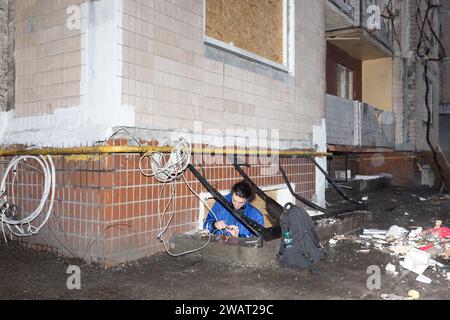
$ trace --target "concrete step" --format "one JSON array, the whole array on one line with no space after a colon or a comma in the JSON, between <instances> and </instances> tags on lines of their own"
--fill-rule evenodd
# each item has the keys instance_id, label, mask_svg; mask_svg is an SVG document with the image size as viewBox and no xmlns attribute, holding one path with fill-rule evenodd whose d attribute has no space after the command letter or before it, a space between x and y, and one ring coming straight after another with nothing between
<instances>
[{"instance_id":1,"label":"concrete step","mask_svg":"<svg viewBox=\"0 0 450 320\"><path fill-rule=\"evenodd\" d=\"M348 188L341 188L343 192L347 195L352 196L357 196L363 193L367 193L373 191L379 190L390 186L391 178L387 176L383 176L375 179L365 180L350 180L347 182L339 182L338 185L342 185ZM331 187L326 189L326 198L328 202L335 201L339 201L343 199L341 197L334 188Z\"/></svg>"},{"instance_id":2,"label":"concrete step","mask_svg":"<svg viewBox=\"0 0 450 320\"><path fill-rule=\"evenodd\" d=\"M232 266L263 266L272 264L276 264L276 256L280 247L281 239L279 239L264 243L262 248L256 247L256 244L248 246L241 245L236 239L228 238L220 238L212 240L203 250L190 254L194 257L200 257L208 261L215 262ZM320 241L327 241L335 235L348 233L359 229L370 223L373 215L369 212L353 212L342 216L338 219L325 219L317 223L316 228ZM208 240L208 236L199 232L175 235L171 240L170 245L172 252L181 252L191 250L202 247Z\"/></svg>"}]
</instances>

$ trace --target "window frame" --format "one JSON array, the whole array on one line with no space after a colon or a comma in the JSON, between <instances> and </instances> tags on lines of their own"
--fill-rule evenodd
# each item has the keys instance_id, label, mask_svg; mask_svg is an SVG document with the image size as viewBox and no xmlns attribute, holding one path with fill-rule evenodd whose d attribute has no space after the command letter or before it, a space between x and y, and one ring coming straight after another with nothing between
<instances>
[{"instance_id":1,"label":"window frame","mask_svg":"<svg viewBox=\"0 0 450 320\"><path fill-rule=\"evenodd\" d=\"M337 64L337 75L336 79L337 83L337 96L346 99L354 101L354 95L353 91L354 87L354 71L351 69L341 64ZM341 88L342 84L341 79L342 81L340 70L341 68L344 72L343 73L345 76L345 91L346 95L342 97L342 92ZM346 97L348 93L349 97ZM346 77L349 76L348 78Z\"/></svg>"},{"instance_id":2,"label":"window frame","mask_svg":"<svg viewBox=\"0 0 450 320\"><path fill-rule=\"evenodd\" d=\"M252 52L224 42L208 36L206 34L206 0L203 3L204 7L203 32L204 40L204 44L218 48L254 62L274 68L288 73L292 75L295 73L295 0L283 0L283 64L278 63L269 59Z\"/></svg>"}]
</instances>

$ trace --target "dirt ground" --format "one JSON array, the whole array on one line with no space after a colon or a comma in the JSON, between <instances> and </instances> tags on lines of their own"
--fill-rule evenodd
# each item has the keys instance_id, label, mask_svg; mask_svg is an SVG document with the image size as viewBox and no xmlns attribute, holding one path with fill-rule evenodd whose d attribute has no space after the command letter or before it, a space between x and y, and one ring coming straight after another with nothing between
<instances>
[{"instance_id":1,"label":"dirt ground","mask_svg":"<svg viewBox=\"0 0 450 320\"><path fill-rule=\"evenodd\" d=\"M277 265L261 268L235 268L214 264L202 259L189 257L175 258L162 254L107 270L75 261L65 260L44 252L36 252L11 243L0 245L0 299L173 299L186 300L195 299L234 300L247 299L251 300L270 299L278 300L319 299L380 299L381 294L388 293L406 296L408 291L414 289L420 292L422 299L450 299L450 282L439 273L428 269L425 274L434 280L431 284L424 284L415 280L416 276L411 273L400 272L400 276L394 277L386 274L384 268L389 262L399 266L397 257L373 250L368 253L356 252L363 245L347 241L339 241L336 246L330 247L327 241L324 245L328 255L326 260L317 265L318 274L312 275L308 271L282 268ZM387 229L394 224L407 228L415 226L432 227L437 219L443 220L443 226L450 226L450 200L428 200L422 203L418 196L429 198L438 193L429 189L420 189L410 190L402 188L391 187L368 194L370 201L370 209L373 213L373 223L364 227L369 228ZM68 276L66 270L71 263L81 266L81 290L69 290L66 285ZM381 268L381 289L369 290L366 285L368 277L367 268L374 264Z\"/></svg>"}]
</instances>

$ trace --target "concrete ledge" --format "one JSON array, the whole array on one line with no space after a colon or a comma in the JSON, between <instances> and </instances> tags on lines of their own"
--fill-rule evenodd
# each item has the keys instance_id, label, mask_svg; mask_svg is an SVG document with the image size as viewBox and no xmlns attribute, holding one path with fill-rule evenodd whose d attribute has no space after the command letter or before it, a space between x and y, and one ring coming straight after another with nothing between
<instances>
[{"instance_id":1,"label":"concrete ledge","mask_svg":"<svg viewBox=\"0 0 450 320\"><path fill-rule=\"evenodd\" d=\"M232 266L263 266L272 264L276 264L276 256L280 247L281 239L277 239L269 242L265 242L262 248L240 246L236 242L230 241L227 243L211 242L202 250L192 254L192 256L204 258L206 260ZM317 230L320 241L325 241L331 238L336 234L343 234L354 231L363 227L371 221L372 214L368 212L354 212L341 216L339 219L319 221L317 225ZM173 252L181 252L198 248L204 245L208 239L208 235L202 235L199 233L193 233L189 234L182 234L172 237L170 245Z\"/></svg>"},{"instance_id":2,"label":"concrete ledge","mask_svg":"<svg viewBox=\"0 0 450 320\"><path fill-rule=\"evenodd\" d=\"M344 214L334 221L319 221L316 228L320 241L326 241L332 238L337 234L343 234L358 230L368 224L372 221L372 213L368 212L360 212L358 211Z\"/></svg>"},{"instance_id":3,"label":"concrete ledge","mask_svg":"<svg viewBox=\"0 0 450 320\"><path fill-rule=\"evenodd\" d=\"M391 178L385 176L374 179L368 180L351 180L347 182L340 182L337 184L344 186L350 187L352 189L347 189L343 190L345 194L354 196L362 193L369 192L385 188L389 186L391 182ZM326 190L326 198L328 201L343 200L334 188L331 187Z\"/></svg>"}]
</instances>

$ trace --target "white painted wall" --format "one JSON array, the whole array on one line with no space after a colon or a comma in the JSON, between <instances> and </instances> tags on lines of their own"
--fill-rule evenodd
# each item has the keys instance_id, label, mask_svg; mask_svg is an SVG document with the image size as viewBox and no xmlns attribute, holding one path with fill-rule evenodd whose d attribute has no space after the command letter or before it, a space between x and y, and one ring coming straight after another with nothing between
<instances>
[{"instance_id":1,"label":"white painted wall","mask_svg":"<svg viewBox=\"0 0 450 320\"><path fill-rule=\"evenodd\" d=\"M313 144L317 146L317 152L327 152L326 133L326 124L325 119L323 119L321 125L313 127ZM318 168L316 168L315 175L316 181L315 185L316 189L316 203L321 206L325 208L325 193L326 181L325 177ZM327 170L327 162L326 158L315 158L316 162L325 170Z\"/></svg>"}]
</instances>

